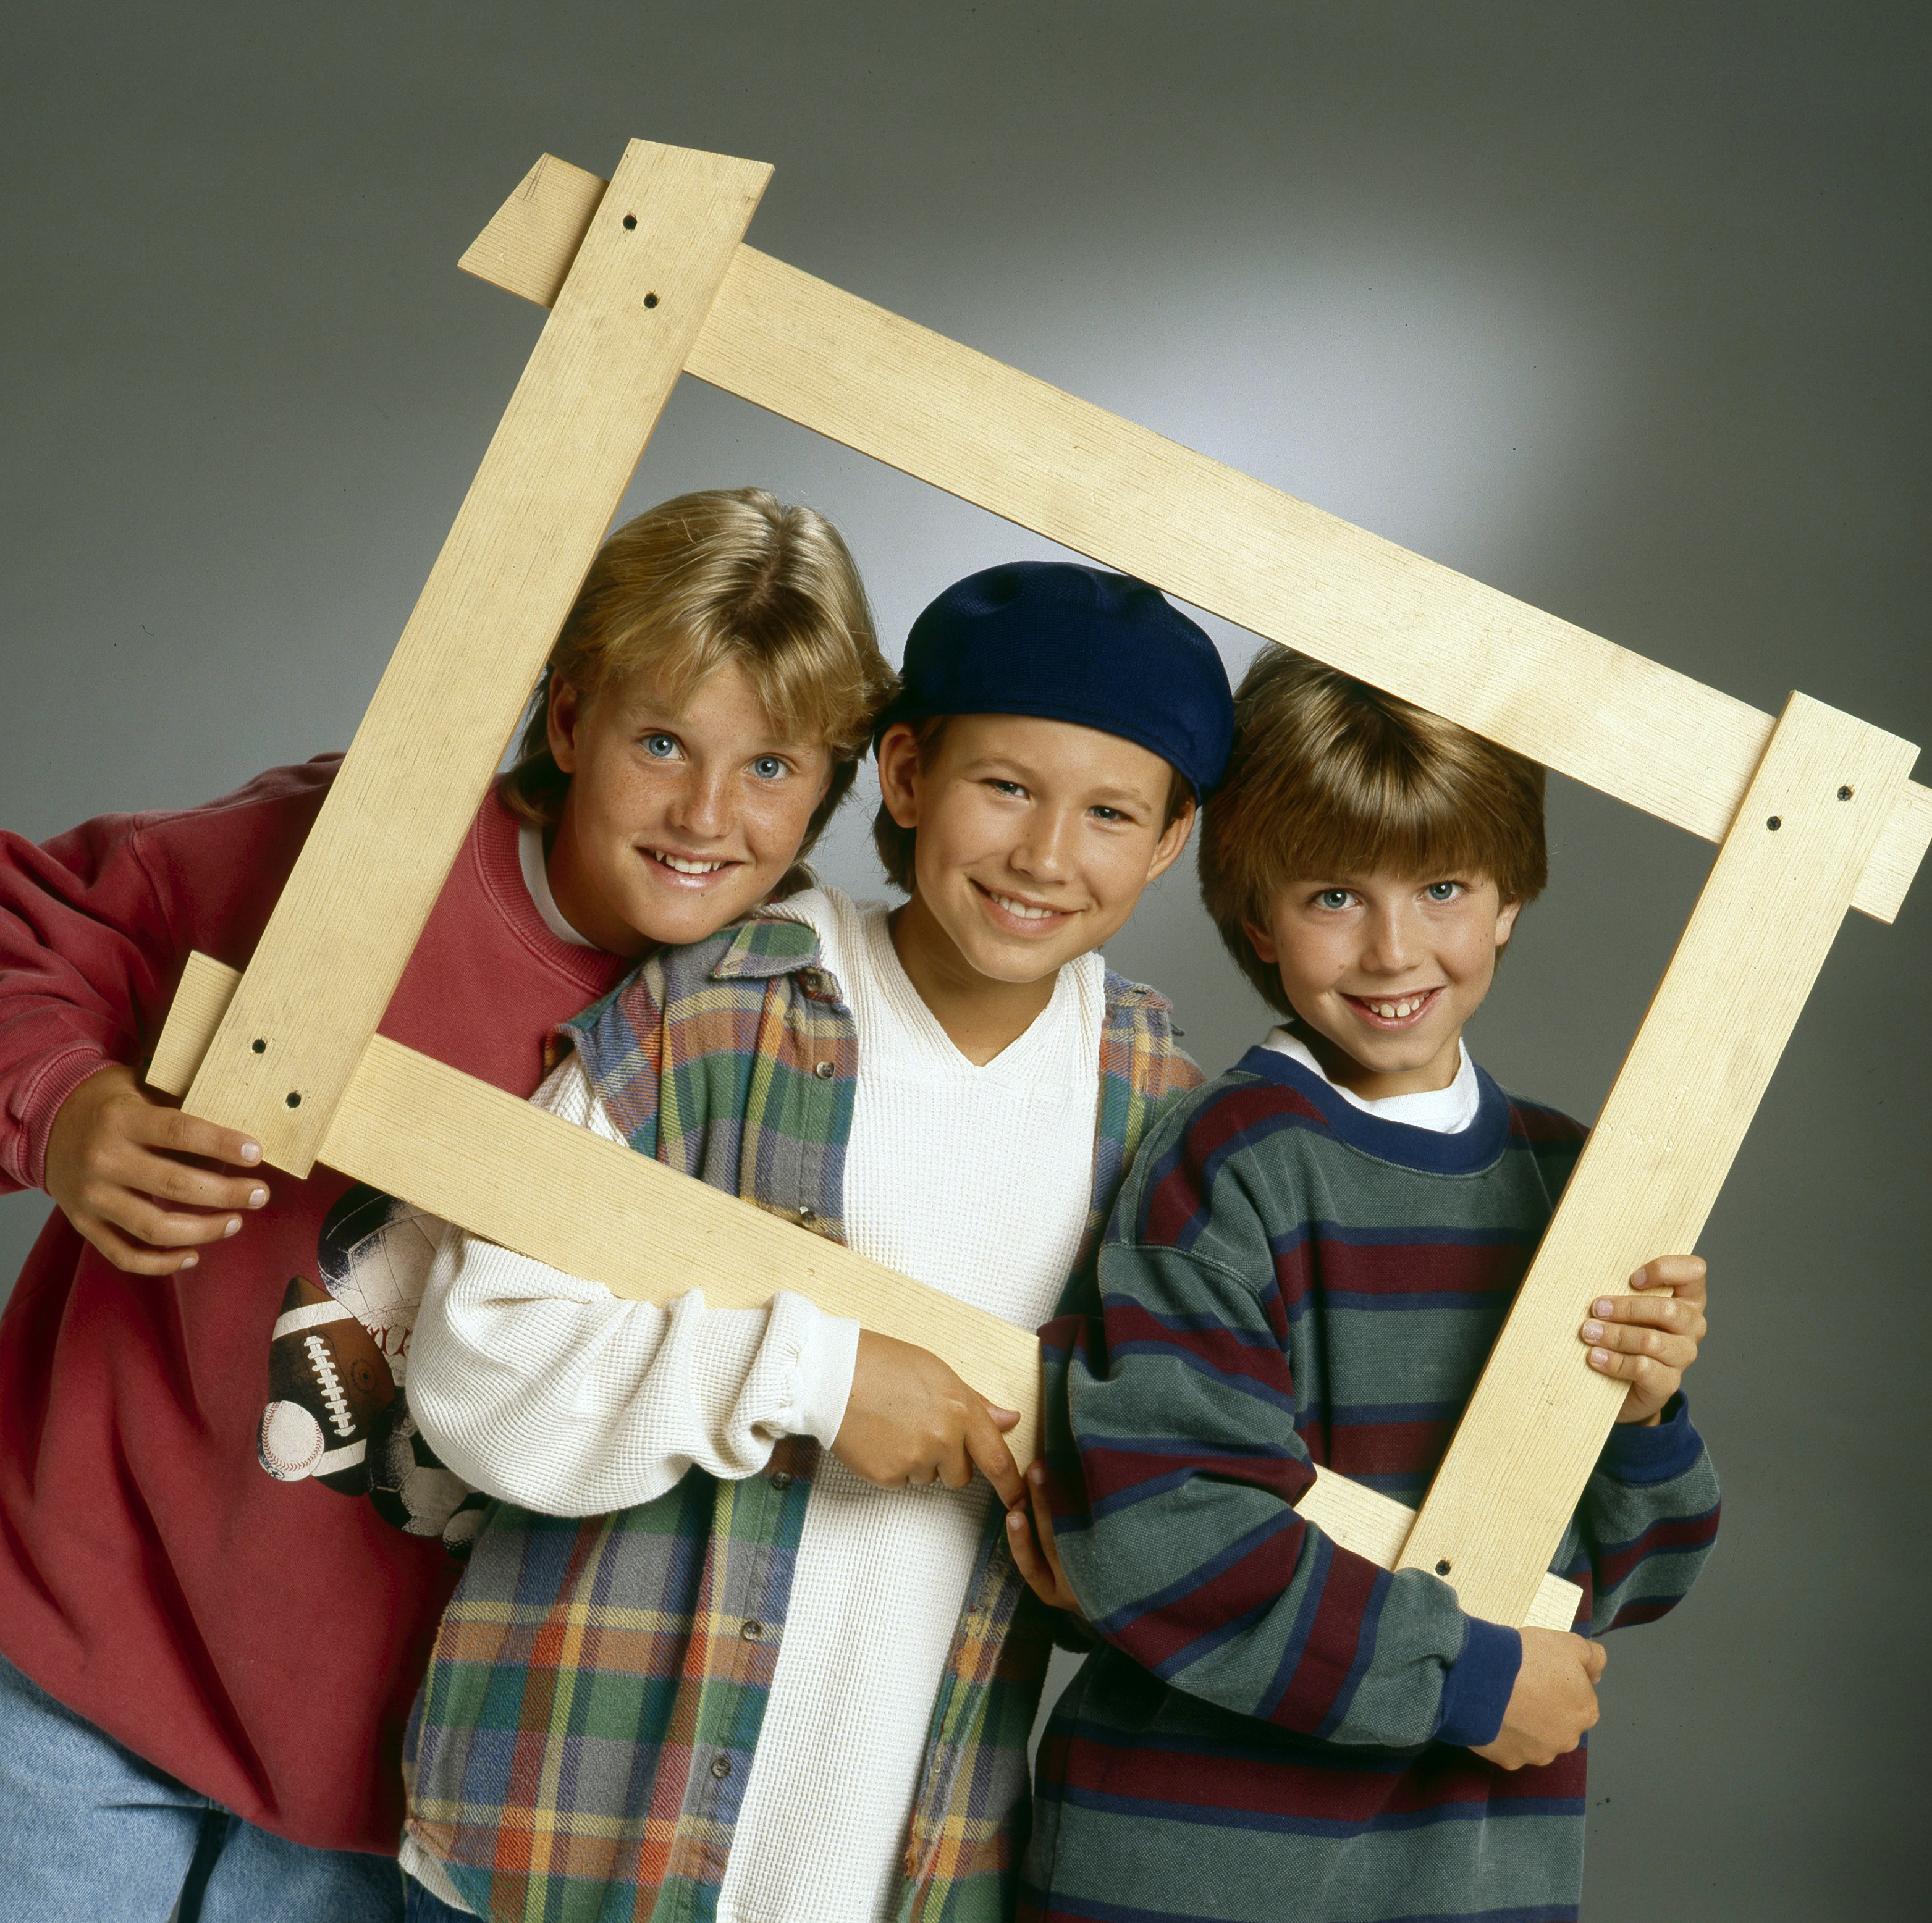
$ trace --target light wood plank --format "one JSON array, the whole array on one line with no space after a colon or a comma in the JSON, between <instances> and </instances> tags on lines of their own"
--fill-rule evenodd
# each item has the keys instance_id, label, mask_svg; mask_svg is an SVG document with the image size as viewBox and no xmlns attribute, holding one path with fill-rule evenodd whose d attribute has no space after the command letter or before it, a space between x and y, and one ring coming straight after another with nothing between
<instances>
[{"instance_id":1,"label":"light wood plank","mask_svg":"<svg viewBox=\"0 0 1932 1923\"><path fill-rule=\"evenodd\" d=\"M458 262L459 268L547 308L554 306L608 185L604 178L546 154L541 157Z\"/></svg>"},{"instance_id":2,"label":"light wood plank","mask_svg":"<svg viewBox=\"0 0 1932 1923\"><path fill-rule=\"evenodd\" d=\"M1023 1414L1011 1444L1022 1465L1031 1458L1037 1441L1040 1382L1037 1340L1030 1333L549 1115L491 1087L379 1036L374 1038L338 1108L322 1153L329 1166L630 1299L667 1302L698 1286L714 1306L761 1306L780 1288L804 1294L822 1307L934 1351L983 1394ZM191 957L147 1074L151 1085L174 1095L184 1092L242 977L199 952ZM1322 1469L1300 1510L1347 1548L1390 1568L1414 1520L1414 1511L1348 1478ZM1538 1588L1527 1621L1568 1628L1581 1600L1576 1587L1551 1575Z\"/></svg>"},{"instance_id":3,"label":"light wood plank","mask_svg":"<svg viewBox=\"0 0 1932 1923\"><path fill-rule=\"evenodd\" d=\"M692 374L1277 641L1296 646L1714 842L1727 832L1772 732L1772 718L1684 676L1323 513L1282 493L746 248L741 248L687 363ZM461 261L467 270L539 302L562 279L582 226L604 189L598 176L546 155ZM1915 785L1902 798L1854 897L1854 906L1882 920L1893 920L1932 838L1932 790Z\"/></svg>"},{"instance_id":4,"label":"light wood plank","mask_svg":"<svg viewBox=\"0 0 1932 1923\"><path fill-rule=\"evenodd\" d=\"M627 151L517 388L188 1100L195 1114L254 1133L272 1165L304 1174L317 1154L341 1092L386 1006L549 647L581 581L771 171L760 164L636 142Z\"/></svg>"},{"instance_id":5,"label":"light wood plank","mask_svg":"<svg viewBox=\"0 0 1932 1923\"><path fill-rule=\"evenodd\" d=\"M1626 1292L1628 1275L1654 1256L1692 1250L1916 756L1914 746L1801 695L1792 696L1424 1504L1400 1564L1444 1573L1471 1612L1507 1622L1528 1607L1623 1400L1623 1387L1587 1369L1576 1330L1598 1294Z\"/></svg>"}]
</instances>

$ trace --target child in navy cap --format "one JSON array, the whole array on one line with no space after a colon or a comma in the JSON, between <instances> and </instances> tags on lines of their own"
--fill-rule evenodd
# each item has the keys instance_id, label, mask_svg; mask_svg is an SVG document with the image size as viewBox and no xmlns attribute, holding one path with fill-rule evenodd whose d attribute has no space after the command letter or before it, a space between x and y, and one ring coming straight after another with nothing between
<instances>
[{"instance_id":1,"label":"child in navy cap","mask_svg":"<svg viewBox=\"0 0 1932 1923\"><path fill-rule=\"evenodd\" d=\"M411 1838L463 1906L481 1913L698 1913L832 1923L878 1915L1008 1916L1028 1798L1026 1743L1046 1667L1052 1604L1071 1599L1027 1522L1027 1484L1002 1436L1014 1424L936 1356L781 1292L755 1312L631 1303L466 1235L446 1247L416 1324L409 1379L418 1423L446 1463L496 1499L440 1638L412 1732ZM1208 638L1147 586L1086 566L1022 562L974 574L937 598L908 639L903 692L878 723L881 851L907 902L862 906L830 888L795 895L706 942L660 951L568 1030L575 1048L536 1098L546 1106L1028 1330L1064 1306L1144 1129L1200 1075L1175 1044L1163 999L1107 971L1097 951L1184 848L1200 798L1220 776L1232 731L1232 694Z\"/></svg>"}]
</instances>

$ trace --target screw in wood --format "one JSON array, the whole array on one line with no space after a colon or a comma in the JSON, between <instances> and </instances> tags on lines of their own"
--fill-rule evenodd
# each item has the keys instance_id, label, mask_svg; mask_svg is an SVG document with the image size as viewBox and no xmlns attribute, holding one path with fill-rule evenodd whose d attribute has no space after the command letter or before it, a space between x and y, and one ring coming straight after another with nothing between
<instances>
[{"instance_id":1,"label":"screw in wood","mask_svg":"<svg viewBox=\"0 0 1932 1923\"><path fill-rule=\"evenodd\" d=\"M1771 831L1776 832L1781 828L1781 818L1774 815L1768 818L1767 826Z\"/></svg>"},{"instance_id":2,"label":"screw in wood","mask_svg":"<svg viewBox=\"0 0 1932 1923\"><path fill-rule=\"evenodd\" d=\"M654 308L658 304L658 297L652 292L644 297L644 304L647 309Z\"/></svg>"},{"instance_id":3,"label":"screw in wood","mask_svg":"<svg viewBox=\"0 0 1932 1923\"><path fill-rule=\"evenodd\" d=\"M636 218L634 214L628 214L622 218L622 225L627 230L634 230L637 224Z\"/></svg>"},{"instance_id":4,"label":"screw in wood","mask_svg":"<svg viewBox=\"0 0 1932 1923\"><path fill-rule=\"evenodd\" d=\"M1852 798L1854 791L1850 785L1840 785L1837 792L1838 799L1841 801L1847 801Z\"/></svg>"},{"instance_id":5,"label":"screw in wood","mask_svg":"<svg viewBox=\"0 0 1932 1923\"><path fill-rule=\"evenodd\" d=\"M291 1109L299 1106L302 1098L298 1092L291 1091L286 1096L286 1103Z\"/></svg>"},{"instance_id":6,"label":"screw in wood","mask_svg":"<svg viewBox=\"0 0 1932 1923\"><path fill-rule=\"evenodd\" d=\"M1452 1564L1448 1558L1438 1559L1435 1567L1435 1571L1438 1576L1445 1576L1450 1572Z\"/></svg>"},{"instance_id":7,"label":"screw in wood","mask_svg":"<svg viewBox=\"0 0 1932 1923\"><path fill-rule=\"evenodd\" d=\"M251 1043L251 1048L254 1052L259 1055L265 1053L268 1046L265 1039L257 1037Z\"/></svg>"}]
</instances>

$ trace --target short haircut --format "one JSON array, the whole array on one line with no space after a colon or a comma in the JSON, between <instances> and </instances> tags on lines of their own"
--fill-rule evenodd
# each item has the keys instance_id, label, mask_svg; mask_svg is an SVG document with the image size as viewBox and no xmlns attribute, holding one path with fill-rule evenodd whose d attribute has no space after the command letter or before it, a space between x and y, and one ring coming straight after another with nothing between
<instances>
[{"instance_id":1,"label":"short haircut","mask_svg":"<svg viewBox=\"0 0 1932 1923\"><path fill-rule=\"evenodd\" d=\"M909 896L914 891L916 828L900 825L882 800L873 824L873 840L890 882ZM938 754L952 716L928 716L909 722L916 743L919 764L922 770L930 766ZM1162 832L1176 820L1194 799L1193 788L1186 776L1170 764L1170 778Z\"/></svg>"},{"instance_id":2,"label":"short haircut","mask_svg":"<svg viewBox=\"0 0 1932 1923\"><path fill-rule=\"evenodd\" d=\"M896 689L896 679L880 652L865 592L850 553L832 525L809 507L782 505L765 490L751 488L692 493L662 502L626 524L604 541L552 649L513 766L500 784L505 803L524 819L548 828L560 820L569 779L550 756L546 729L552 681L567 682L588 702L640 674L652 676L667 702L679 709L720 666L736 662L749 678L775 729L784 736L822 740L833 759L832 782L812 818L802 856L850 787L877 713Z\"/></svg>"},{"instance_id":3,"label":"short haircut","mask_svg":"<svg viewBox=\"0 0 1932 1923\"><path fill-rule=\"evenodd\" d=\"M1226 776L1206 806L1198 861L1203 901L1230 954L1269 1004L1292 1016L1276 970L1256 955L1243 924L1266 924L1273 899L1292 881L1382 871L1417 876L1473 871L1494 881L1503 902L1531 902L1547 882L1542 766L1468 730L1290 650L1269 646L1248 669L1235 695L1235 738Z\"/></svg>"}]
</instances>

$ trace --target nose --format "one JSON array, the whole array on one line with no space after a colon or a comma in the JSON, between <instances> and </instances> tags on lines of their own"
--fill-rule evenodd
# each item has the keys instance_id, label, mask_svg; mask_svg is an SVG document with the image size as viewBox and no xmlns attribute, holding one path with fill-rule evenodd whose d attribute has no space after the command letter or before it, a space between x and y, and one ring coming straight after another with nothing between
<instances>
[{"instance_id":1,"label":"nose","mask_svg":"<svg viewBox=\"0 0 1932 1923\"><path fill-rule=\"evenodd\" d=\"M716 839L725 833L730 821L728 772L722 770L710 770L693 764L686 781L679 786L666 811L668 820L674 828L695 839Z\"/></svg>"},{"instance_id":2,"label":"nose","mask_svg":"<svg viewBox=\"0 0 1932 1923\"><path fill-rule=\"evenodd\" d=\"M1040 882L1063 880L1072 868L1073 838L1078 832L1079 815L1065 810L1036 806L1029 810L1024 830L1008 856L1009 865L1015 872Z\"/></svg>"},{"instance_id":3,"label":"nose","mask_svg":"<svg viewBox=\"0 0 1932 1923\"><path fill-rule=\"evenodd\" d=\"M1375 905L1368 920L1359 964L1366 972L1394 976L1406 973L1415 966L1421 952L1418 919L1410 903L1382 903Z\"/></svg>"}]
</instances>

